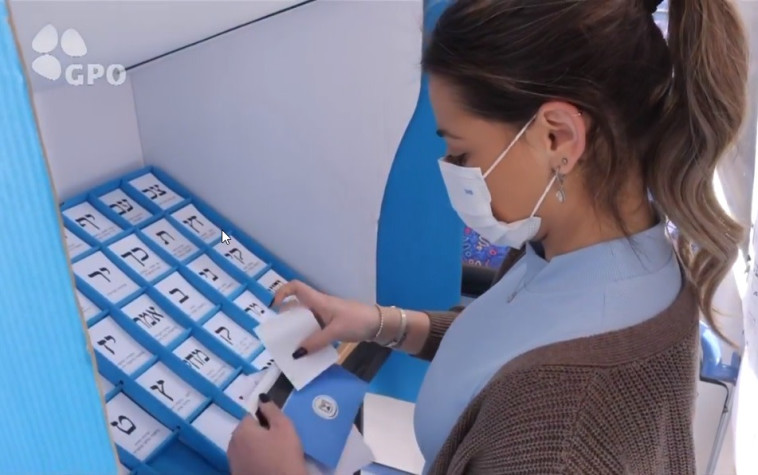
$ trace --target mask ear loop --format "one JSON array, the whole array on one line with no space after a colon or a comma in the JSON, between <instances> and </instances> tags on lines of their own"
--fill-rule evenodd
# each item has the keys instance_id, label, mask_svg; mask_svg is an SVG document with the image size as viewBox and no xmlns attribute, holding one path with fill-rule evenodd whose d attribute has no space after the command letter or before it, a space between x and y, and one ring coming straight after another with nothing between
<instances>
[{"instance_id":1,"label":"mask ear loop","mask_svg":"<svg viewBox=\"0 0 758 475\"><path fill-rule=\"evenodd\" d=\"M558 169L554 171L553 176L540 197L531 214L529 216L533 218L556 181L558 179L560 187L557 193L557 198L561 203L565 202L565 192L563 189L563 176ZM536 119L536 113L524 126L519 132L513 140L483 175L485 179L495 167L507 154L510 150L525 132L531 124ZM562 160L562 165L566 165L568 163L568 159L564 157ZM584 114L580 111L573 116L581 116Z\"/></svg>"},{"instance_id":2,"label":"mask ear loop","mask_svg":"<svg viewBox=\"0 0 758 475\"><path fill-rule=\"evenodd\" d=\"M517 142L526 131L536 117L536 114L526 123L506 148L496 159L493 163L483 175L485 180L490 173L500 162Z\"/></svg>"}]
</instances>

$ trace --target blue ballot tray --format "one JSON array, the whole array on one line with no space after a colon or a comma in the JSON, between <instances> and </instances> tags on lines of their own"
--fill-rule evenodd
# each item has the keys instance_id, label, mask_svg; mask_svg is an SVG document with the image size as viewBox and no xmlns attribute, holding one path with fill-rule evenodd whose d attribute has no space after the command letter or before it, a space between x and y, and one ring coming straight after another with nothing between
<instances>
[{"instance_id":1,"label":"blue ballot tray","mask_svg":"<svg viewBox=\"0 0 758 475\"><path fill-rule=\"evenodd\" d=\"M146 166L60 203L65 233L81 307L90 309L84 314L97 361L98 372L112 387L104 391L108 426L122 464L135 473L226 473L229 469L225 452L231 432L248 410L224 391L239 377L265 369L264 348L254 335L263 311L273 315L270 306L277 287L298 276L292 269L161 169ZM366 383L336 365L286 400L283 410L292 417L307 455L326 467L336 467L366 389ZM329 403L338 413L319 415L313 401ZM222 243L222 231L232 239Z\"/></svg>"},{"instance_id":2,"label":"blue ballot tray","mask_svg":"<svg viewBox=\"0 0 758 475\"><path fill-rule=\"evenodd\" d=\"M56 205L21 67L10 30L6 5L0 0L0 103L0 124L13 126L0 128L1 177L9 178L0 189L0 211L9 232L0 235L4 261L0 269L0 305L9 311L1 320L7 344L0 348L5 360L15 362L4 370L2 381L14 387L3 394L4 408L0 420L9 430L0 436L0 471L8 473L115 473L114 454L122 465L135 474L228 473L225 450L232 431L248 410L227 392L237 379L266 369L269 357L253 332L263 317L276 317L270 306L278 286L300 275L159 167L145 167L102 184ZM338 460L366 388L364 383L339 368L332 368L303 390L289 395L284 407L294 417L308 456L330 467ZM331 419L319 416L317 437L303 409L314 390L313 400L335 402L340 411ZM24 195L23 207L12 204ZM222 230L231 240L222 243ZM331 431L326 445L323 431ZM27 316L23 325L15 316Z\"/></svg>"}]
</instances>

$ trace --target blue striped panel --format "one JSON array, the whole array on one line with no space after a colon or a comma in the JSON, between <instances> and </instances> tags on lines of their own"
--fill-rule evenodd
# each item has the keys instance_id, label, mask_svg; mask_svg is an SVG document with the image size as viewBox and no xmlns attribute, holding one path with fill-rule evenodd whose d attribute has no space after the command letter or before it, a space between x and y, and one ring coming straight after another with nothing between
<instances>
[{"instance_id":1,"label":"blue striped panel","mask_svg":"<svg viewBox=\"0 0 758 475\"><path fill-rule=\"evenodd\" d=\"M116 473L116 463L94 374L92 355L87 348L83 324L80 318L62 235L59 214L43 152L23 71L10 26L7 5L0 0L0 227L0 374L0 473Z\"/></svg>"}]
</instances>

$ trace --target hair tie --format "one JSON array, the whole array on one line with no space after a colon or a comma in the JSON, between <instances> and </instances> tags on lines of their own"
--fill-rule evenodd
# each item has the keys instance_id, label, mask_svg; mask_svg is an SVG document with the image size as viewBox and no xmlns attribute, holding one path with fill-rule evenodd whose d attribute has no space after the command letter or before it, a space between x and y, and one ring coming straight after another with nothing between
<instances>
[{"instance_id":1,"label":"hair tie","mask_svg":"<svg viewBox=\"0 0 758 475\"><path fill-rule=\"evenodd\" d=\"M662 2L662 0L643 0L643 4L647 12L652 15L656 12L659 6Z\"/></svg>"}]
</instances>

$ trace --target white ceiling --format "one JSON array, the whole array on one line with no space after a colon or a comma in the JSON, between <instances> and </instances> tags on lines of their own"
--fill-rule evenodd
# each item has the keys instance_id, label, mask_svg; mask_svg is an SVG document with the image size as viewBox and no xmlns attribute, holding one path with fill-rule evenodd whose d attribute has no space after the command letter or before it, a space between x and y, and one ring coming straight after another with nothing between
<instances>
[{"instance_id":1,"label":"white ceiling","mask_svg":"<svg viewBox=\"0 0 758 475\"><path fill-rule=\"evenodd\" d=\"M128 67L196 41L302 2L304 0L238 0L234 1L214 0L133 0L129 1L113 0L9 0L12 18L27 69L38 55L32 48L32 41L39 30L51 23L60 35L69 28L77 30L86 43L87 51L85 58L69 59L58 50L54 54L64 66L73 62L104 65L121 64ZM61 80L54 82L31 73L33 90L37 91L64 84Z\"/></svg>"}]
</instances>

